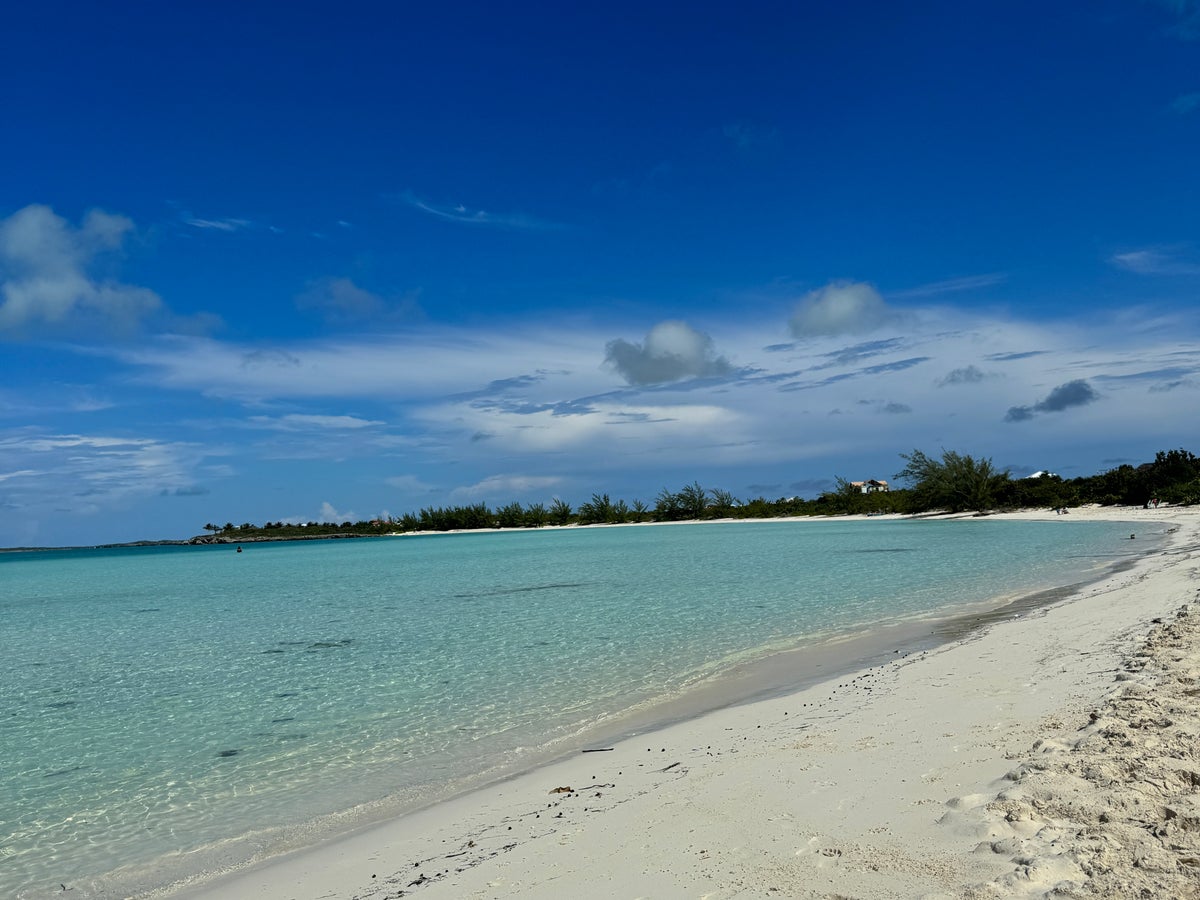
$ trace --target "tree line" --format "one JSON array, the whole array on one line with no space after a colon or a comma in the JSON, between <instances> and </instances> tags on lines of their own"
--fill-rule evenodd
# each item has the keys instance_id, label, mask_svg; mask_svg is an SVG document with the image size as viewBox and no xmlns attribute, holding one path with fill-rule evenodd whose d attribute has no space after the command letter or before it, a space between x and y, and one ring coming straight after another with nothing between
<instances>
[{"instance_id":1,"label":"tree line","mask_svg":"<svg viewBox=\"0 0 1200 900\"><path fill-rule=\"evenodd\" d=\"M811 500L789 497L740 500L726 490L704 488L697 480L675 491L663 488L651 504L638 500L612 499L608 493L596 493L575 507L561 498L530 504L513 502L492 509L484 503L441 507L432 506L401 515L356 522L326 522L204 525L205 530L225 540L282 539L339 534L370 535L409 532L657 522L859 514L916 514L936 511L971 512L1026 508L1066 508L1088 504L1143 506L1155 500L1173 505L1200 504L1200 459L1185 449L1160 451L1152 462L1136 466L1125 464L1099 474L1069 479L1046 473L1037 477L1013 478L1007 470L998 470L990 460L945 450L937 458L918 449L900 455L905 465L894 477L906 485L887 491L864 493L860 487L839 476L832 489Z\"/></svg>"}]
</instances>

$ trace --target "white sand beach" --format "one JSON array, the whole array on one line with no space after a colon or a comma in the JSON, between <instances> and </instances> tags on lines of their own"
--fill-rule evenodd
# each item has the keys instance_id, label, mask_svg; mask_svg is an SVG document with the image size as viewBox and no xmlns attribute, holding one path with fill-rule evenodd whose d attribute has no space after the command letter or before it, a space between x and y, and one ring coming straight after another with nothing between
<instances>
[{"instance_id":1,"label":"white sand beach","mask_svg":"<svg viewBox=\"0 0 1200 900\"><path fill-rule=\"evenodd\" d=\"M325 845L271 860L175 895L188 898L375 900L386 898L701 898L1200 897L1200 509L1073 509L1067 522L1096 517L1131 522L1131 534L1171 531L1164 548L1057 604L1006 616L953 642L782 697L730 707L566 759ZM1054 520L1054 512L1011 514Z\"/></svg>"}]
</instances>

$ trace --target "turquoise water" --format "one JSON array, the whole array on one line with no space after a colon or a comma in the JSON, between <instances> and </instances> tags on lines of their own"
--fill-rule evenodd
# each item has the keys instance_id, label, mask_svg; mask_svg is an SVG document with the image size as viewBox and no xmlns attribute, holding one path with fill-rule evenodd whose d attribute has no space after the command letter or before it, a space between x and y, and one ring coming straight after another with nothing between
<instances>
[{"instance_id":1,"label":"turquoise water","mask_svg":"<svg viewBox=\"0 0 1200 900\"><path fill-rule=\"evenodd\" d=\"M0 629L5 653L0 698L0 896L46 897L67 885L86 897L104 888L138 892L202 868L219 847L223 859L288 847L311 819L367 804L338 822L413 806L473 777L531 760L631 708L679 694L748 659L907 617L941 614L1000 595L1071 583L1132 554L1127 525L1107 523L929 522L872 520L719 524L583 529L250 545L240 555L228 546L0 554Z\"/></svg>"}]
</instances>

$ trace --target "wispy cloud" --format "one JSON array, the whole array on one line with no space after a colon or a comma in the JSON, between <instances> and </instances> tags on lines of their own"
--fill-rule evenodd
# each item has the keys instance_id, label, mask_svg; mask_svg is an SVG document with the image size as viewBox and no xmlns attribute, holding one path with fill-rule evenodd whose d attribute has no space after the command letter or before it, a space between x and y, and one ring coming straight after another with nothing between
<instances>
[{"instance_id":1,"label":"wispy cloud","mask_svg":"<svg viewBox=\"0 0 1200 900\"><path fill-rule=\"evenodd\" d=\"M778 132L776 128L765 127L745 122L732 122L725 124L722 128L722 134L728 140L740 151L747 152L759 148L772 146L778 142Z\"/></svg>"},{"instance_id":2,"label":"wispy cloud","mask_svg":"<svg viewBox=\"0 0 1200 900\"><path fill-rule=\"evenodd\" d=\"M185 225L201 230L209 230L230 233L250 228L254 225L250 220L235 218L208 219L192 217L185 217L183 221Z\"/></svg>"},{"instance_id":3,"label":"wispy cloud","mask_svg":"<svg viewBox=\"0 0 1200 900\"><path fill-rule=\"evenodd\" d=\"M207 488L199 485L193 485L191 486L181 487L177 488L172 491L163 490L159 495L163 496L190 497L207 496L212 492Z\"/></svg>"},{"instance_id":4,"label":"wispy cloud","mask_svg":"<svg viewBox=\"0 0 1200 900\"><path fill-rule=\"evenodd\" d=\"M1049 353L1050 351L1039 349L1039 350L1000 352L985 355L984 358L991 361L1004 362L1010 362L1028 359Z\"/></svg>"},{"instance_id":5,"label":"wispy cloud","mask_svg":"<svg viewBox=\"0 0 1200 900\"><path fill-rule=\"evenodd\" d=\"M413 208L437 218L462 224L507 229L554 230L562 228L561 224L520 213L495 213L479 208L468 207L462 204L444 205L434 204L418 197L408 190L399 195L402 201Z\"/></svg>"},{"instance_id":6,"label":"wispy cloud","mask_svg":"<svg viewBox=\"0 0 1200 900\"><path fill-rule=\"evenodd\" d=\"M251 416L245 420L250 426L282 431L309 431L314 430L327 431L331 430L336 431L355 430L387 425L384 421L363 419L358 417L346 415L287 414L281 417Z\"/></svg>"},{"instance_id":7,"label":"wispy cloud","mask_svg":"<svg viewBox=\"0 0 1200 900\"><path fill-rule=\"evenodd\" d=\"M195 483L194 473L208 453L198 444L99 434L57 434L28 429L16 429L0 433L0 468L11 470L5 483L6 499L17 507L34 511L65 507L84 513L94 511L100 501L119 502L131 497L156 495L163 491L191 488Z\"/></svg>"},{"instance_id":8,"label":"wispy cloud","mask_svg":"<svg viewBox=\"0 0 1200 900\"><path fill-rule=\"evenodd\" d=\"M929 361L932 357L924 356L917 356L866 367L861 370L863 374L871 375L876 374L898 372Z\"/></svg>"},{"instance_id":9,"label":"wispy cloud","mask_svg":"<svg viewBox=\"0 0 1200 900\"><path fill-rule=\"evenodd\" d=\"M412 474L385 477L384 483L391 487L411 494L428 493L436 489L435 486Z\"/></svg>"},{"instance_id":10,"label":"wispy cloud","mask_svg":"<svg viewBox=\"0 0 1200 900\"><path fill-rule=\"evenodd\" d=\"M560 476L544 476L517 474L502 474L490 476L474 484L457 487L451 491L451 498L457 501L499 498L510 498L514 496L522 496L539 491L549 491L562 484L564 479Z\"/></svg>"},{"instance_id":11,"label":"wispy cloud","mask_svg":"<svg viewBox=\"0 0 1200 900\"><path fill-rule=\"evenodd\" d=\"M814 368L825 368L836 365L850 365L866 359L897 351L906 345L903 338L890 338L859 343L820 355L829 361Z\"/></svg>"},{"instance_id":12,"label":"wispy cloud","mask_svg":"<svg viewBox=\"0 0 1200 900\"><path fill-rule=\"evenodd\" d=\"M888 292L889 297L900 299L922 298L983 289L1006 282L1008 276L1004 273L989 273L979 275L954 278L933 282L902 290Z\"/></svg>"},{"instance_id":13,"label":"wispy cloud","mask_svg":"<svg viewBox=\"0 0 1200 900\"><path fill-rule=\"evenodd\" d=\"M1188 115L1200 109L1200 92L1193 92L1180 95L1169 104L1167 108L1169 112L1179 115Z\"/></svg>"},{"instance_id":14,"label":"wispy cloud","mask_svg":"<svg viewBox=\"0 0 1200 900\"><path fill-rule=\"evenodd\" d=\"M556 379L556 385L586 383L586 390L597 390L612 382L601 373L603 338L568 329L554 330L526 327L505 333L473 333L457 329L424 327L398 333L331 338L265 347L174 335L162 336L138 345L108 348L108 354L143 371L147 384L174 390L192 391L254 403L270 399L363 396L377 399L418 401L424 398L476 391L520 360L541 360L544 371L569 373ZM586 376L578 373L580 359L591 360Z\"/></svg>"},{"instance_id":15,"label":"wispy cloud","mask_svg":"<svg viewBox=\"0 0 1200 900\"><path fill-rule=\"evenodd\" d=\"M1175 19L1167 31L1184 40L1200 39L1200 3L1195 0L1148 0L1152 3L1164 9Z\"/></svg>"},{"instance_id":16,"label":"wispy cloud","mask_svg":"<svg viewBox=\"0 0 1200 900\"><path fill-rule=\"evenodd\" d=\"M9 472L0 472L0 483L16 478L34 477L43 474L41 471L32 469L26 469Z\"/></svg>"},{"instance_id":17,"label":"wispy cloud","mask_svg":"<svg viewBox=\"0 0 1200 900\"><path fill-rule=\"evenodd\" d=\"M1200 264L1184 245L1175 245L1173 246L1145 248L1114 254L1110 257L1110 262L1118 268L1144 275L1200 275Z\"/></svg>"},{"instance_id":18,"label":"wispy cloud","mask_svg":"<svg viewBox=\"0 0 1200 900\"><path fill-rule=\"evenodd\" d=\"M1192 379L1178 379L1172 381L1164 382L1159 384L1151 385L1148 390L1152 393L1164 393L1176 390L1182 388L1194 388L1200 385L1200 382Z\"/></svg>"}]
</instances>

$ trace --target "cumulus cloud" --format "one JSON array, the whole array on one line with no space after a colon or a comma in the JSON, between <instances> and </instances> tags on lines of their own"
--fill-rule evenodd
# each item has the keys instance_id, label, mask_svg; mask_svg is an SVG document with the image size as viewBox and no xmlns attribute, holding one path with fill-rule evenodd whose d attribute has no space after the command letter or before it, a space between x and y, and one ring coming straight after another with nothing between
<instances>
[{"instance_id":1,"label":"cumulus cloud","mask_svg":"<svg viewBox=\"0 0 1200 900\"><path fill-rule=\"evenodd\" d=\"M724 357L716 355L712 339L682 321L670 320L654 325L641 345L620 339L610 340L606 348L606 362L614 367L627 383L634 385L659 384L694 377L727 375L733 370L730 364Z\"/></svg>"},{"instance_id":2,"label":"cumulus cloud","mask_svg":"<svg viewBox=\"0 0 1200 900\"><path fill-rule=\"evenodd\" d=\"M364 319L371 318L381 313L386 308L383 298L358 286L349 278L340 277L321 279L310 284L308 288L296 298L296 306L302 310L318 310L331 319Z\"/></svg>"},{"instance_id":3,"label":"cumulus cloud","mask_svg":"<svg viewBox=\"0 0 1200 900\"><path fill-rule=\"evenodd\" d=\"M339 523L345 521L354 521L358 518L353 511L349 511L339 512L330 502L324 501L321 506L317 521L332 523Z\"/></svg>"},{"instance_id":4,"label":"cumulus cloud","mask_svg":"<svg viewBox=\"0 0 1200 900\"><path fill-rule=\"evenodd\" d=\"M127 328L162 306L160 298L149 289L98 278L91 271L103 256L119 249L133 224L128 218L93 209L76 228L46 205L29 205L0 222L0 333L20 334L35 326L67 324L80 315L98 316L110 324Z\"/></svg>"},{"instance_id":5,"label":"cumulus cloud","mask_svg":"<svg viewBox=\"0 0 1200 900\"><path fill-rule=\"evenodd\" d=\"M972 364L965 367L953 369L936 382L939 387L944 386L964 384L975 384L983 381L987 376L982 370Z\"/></svg>"},{"instance_id":6,"label":"cumulus cloud","mask_svg":"<svg viewBox=\"0 0 1200 900\"><path fill-rule=\"evenodd\" d=\"M810 292L802 298L790 321L790 330L795 337L802 337L868 333L880 327L891 318L891 313L878 291L871 285L860 282L837 281Z\"/></svg>"},{"instance_id":7,"label":"cumulus cloud","mask_svg":"<svg viewBox=\"0 0 1200 900\"><path fill-rule=\"evenodd\" d=\"M1061 412L1068 409L1089 404L1099 399L1099 395L1086 380L1077 379L1055 387L1045 398L1032 406L1011 407L1006 414L1005 420L1011 422L1025 421L1033 418L1036 413L1047 412Z\"/></svg>"},{"instance_id":8,"label":"cumulus cloud","mask_svg":"<svg viewBox=\"0 0 1200 900\"><path fill-rule=\"evenodd\" d=\"M390 300L363 288L347 277L330 277L311 282L305 290L295 298L298 310L320 314L328 324L352 324L388 318L396 319L419 317L422 312L417 301L418 291Z\"/></svg>"}]
</instances>

